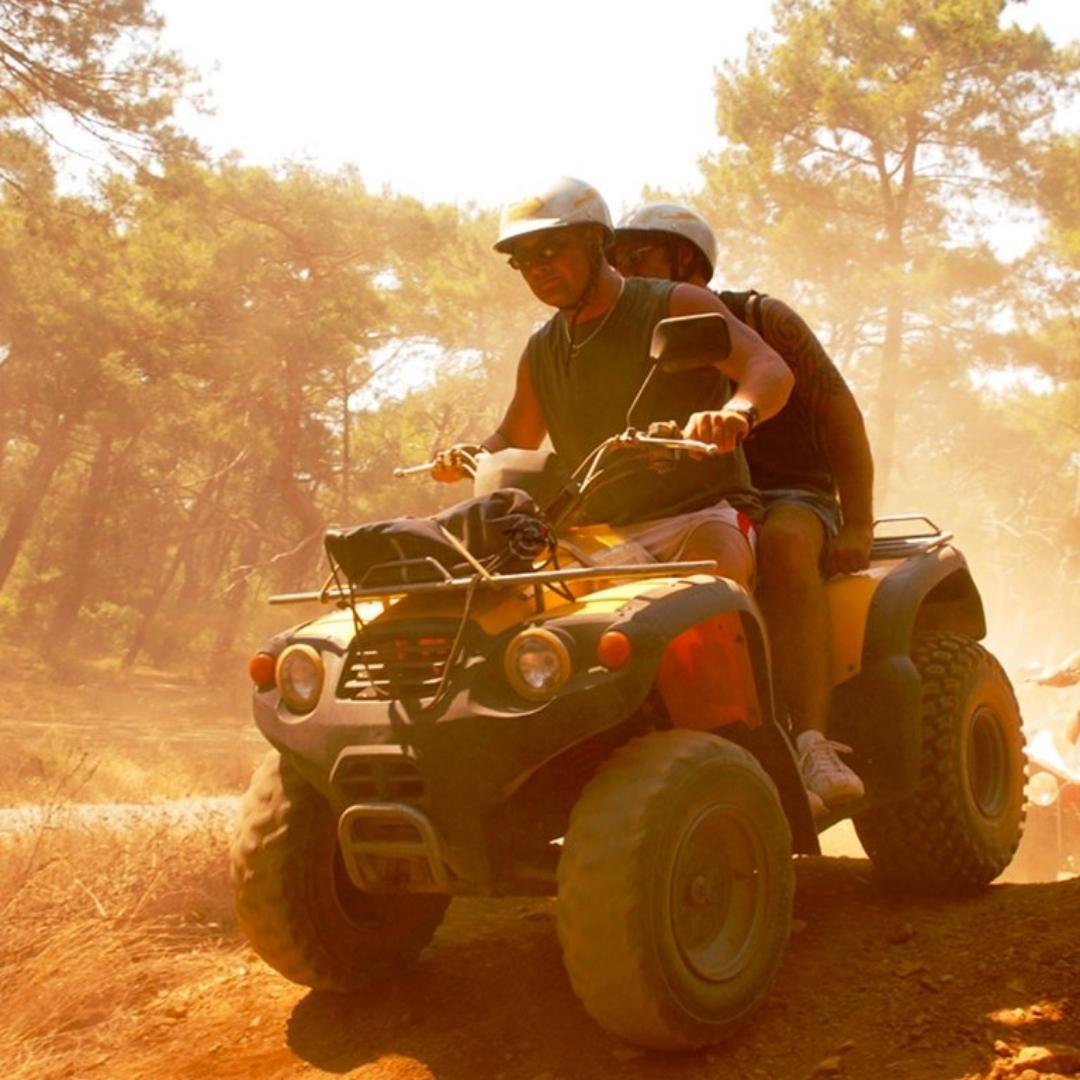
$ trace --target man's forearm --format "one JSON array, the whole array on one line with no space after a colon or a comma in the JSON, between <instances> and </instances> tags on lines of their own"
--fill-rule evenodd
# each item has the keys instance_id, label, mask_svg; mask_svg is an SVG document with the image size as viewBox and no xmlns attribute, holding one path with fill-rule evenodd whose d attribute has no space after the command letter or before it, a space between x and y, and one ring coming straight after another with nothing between
<instances>
[{"instance_id":1,"label":"man's forearm","mask_svg":"<svg viewBox=\"0 0 1080 1080\"><path fill-rule=\"evenodd\" d=\"M788 367L775 351L763 345L754 362L746 365L739 380L736 392L729 404L743 402L755 406L760 421L767 420L781 411L789 398L794 384L794 377Z\"/></svg>"},{"instance_id":2,"label":"man's forearm","mask_svg":"<svg viewBox=\"0 0 1080 1080\"><path fill-rule=\"evenodd\" d=\"M497 430L480 442L480 446L486 450L493 453L506 448L512 445L499 428Z\"/></svg>"},{"instance_id":3,"label":"man's forearm","mask_svg":"<svg viewBox=\"0 0 1080 1080\"><path fill-rule=\"evenodd\" d=\"M731 353L722 361L715 364L739 387L735 399L756 408L759 420L765 420L777 414L785 405L794 385L794 375L778 352L750 327L735 317L717 296L698 286L680 283L672 291L668 314L676 317L698 314L719 313L725 316L731 341Z\"/></svg>"}]
</instances>

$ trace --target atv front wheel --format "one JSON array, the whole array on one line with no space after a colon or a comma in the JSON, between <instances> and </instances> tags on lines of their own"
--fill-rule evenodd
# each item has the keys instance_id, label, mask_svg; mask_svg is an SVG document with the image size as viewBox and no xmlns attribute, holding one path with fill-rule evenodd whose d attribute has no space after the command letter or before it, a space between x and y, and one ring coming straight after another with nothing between
<instances>
[{"instance_id":1,"label":"atv front wheel","mask_svg":"<svg viewBox=\"0 0 1080 1080\"><path fill-rule=\"evenodd\" d=\"M918 640L911 656L922 678L922 745L918 787L909 797L856 815L854 822L859 839L878 871L890 882L908 890L942 894L966 893L987 885L1005 869L1016 850L1022 831L1025 776L1020 714L1010 682L993 655L972 640L954 633L929 633Z\"/></svg>"},{"instance_id":2,"label":"atv front wheel","mask_svg":"<svg viewBox=\"0 0 1080 1080\"><path fill-rule=\"evenodd\" d=\"M359 891L350 881L338 846L335 817L326 801L274 750L259 765L242 802L241 819L230 852L235 902L240 925L253 948L265 961L290 980L317 989L346 993L361 988L370 977L410 965L432 938L450 901L447 896L427 894L379 895Z\"/></svg>"},{"instance_id":3,"label":"atv front wheel","mask_svg":"<svg viewBox=\"0 0 1080 1080\"><path fill-rule=\"evenodd\" d=\"M726 1039L764 999L789 937L794 883L790 831L773 784L753 755L725 740L697 731L667 731L638 738L619 750L590 782L573 810L558 869L557 927L570 980L587 1011L608 1030L632 1042L657 1049L691 1049Z\"/></svg>"}]
</instances>

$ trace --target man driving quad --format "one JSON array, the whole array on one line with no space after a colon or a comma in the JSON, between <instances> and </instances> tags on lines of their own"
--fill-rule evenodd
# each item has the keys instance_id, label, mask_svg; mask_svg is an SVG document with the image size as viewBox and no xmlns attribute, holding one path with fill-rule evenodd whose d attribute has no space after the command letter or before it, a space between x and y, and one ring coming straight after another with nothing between
<instances>
[{"instance_id":1,"label":"man driving quad","mask_svg":"<svg viewBox=\"0 0 1080 1080\"><path fill-rule=\"evenodd\" d=\"M806 787L829 807L855 800L865 794L861 780L837 755L838 745L825 738L830 693L829 616L823 578L836 573L858 571L868 565L873 525L872 499L873 463L862 415L851 391L812 331L796 312L777 299L754 291L716 293L734 314L749 324L784 359L796 380L790 397L781 412L763 430L750 432L744 447L753 483L762 497L765 516L758 537L758 598L769 629L780 690L788 708ZM659 201L641 206L624 216L615 230L613 261L621 274L707 285L713 277L717 254L716 238L706 220L689 207Z\"/></svg>"},{"instance_id":2,"label":"man driving quad","mask_svg":"<svg viewBox=\"0 0 1080 1080\"><path fill-rule=\"evenodd\" d=\"M641 474L608 488L590 503L590 521L614 523L656 559L715 559L718 573L751 588L754 574L754 521L761 514L740 444L757 423L778 413L794 382L785 362L748 327L733 317L720 299L698 285L622 277L604 255L613 235L609 210L597 190L580 180L563 177L551 186L503 207L495 250L509 255L509 265L521 273L534 296L557 311L528 341L519 363L514 394L498 428L480 444L489 452L511 447L537 449L547 434L560 458L572 471L598 443L626 427L628 410L649 369L648 349L653 329L662 318L716 312L726 317L731 337L730 356L712 366L654 379L639 406L646 420L674 420L683 426L683 436L719 445L722 455L694 460L685 456L668 472ZM446 483L461 475L445 453L433 474ZM731 382L738 382L739 392L731 396Z\"/></svg>"}]
</instances>

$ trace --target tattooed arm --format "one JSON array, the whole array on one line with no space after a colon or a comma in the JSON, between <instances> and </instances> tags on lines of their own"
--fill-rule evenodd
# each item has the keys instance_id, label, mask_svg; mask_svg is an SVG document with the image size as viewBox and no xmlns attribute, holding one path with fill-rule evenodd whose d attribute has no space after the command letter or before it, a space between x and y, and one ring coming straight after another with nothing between
<instances>
[{"instance_id":1,"label":"tattooed arm","mask_svg":"<svg viewBox=\"0 0 1080 1080\"><path fill-rule=\"evenodd\" d=\"M808 409L813 423L820 431L836 479L842 512L842 528L830 545L826 559L826 575L863 569L868 565L873 525L873 461L862 415L850 389L819 341L801 317L783 302L770 297L760 299L758 312L762 338L784 356L796 377L792 407Z\"/></svg>"}]
</instances>

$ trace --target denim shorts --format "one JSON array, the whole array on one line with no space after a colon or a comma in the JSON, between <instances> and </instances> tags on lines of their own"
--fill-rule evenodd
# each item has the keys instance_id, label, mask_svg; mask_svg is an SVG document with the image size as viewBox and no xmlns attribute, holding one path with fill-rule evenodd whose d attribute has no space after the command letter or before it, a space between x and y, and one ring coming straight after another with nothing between
<instances>
[{"instance_id":1,"label":"denim shorts","mask_svg":"<svg viewBox=\"0 0 1080 1080\"><path fill-rule=\"evenodd\" d=\"M811 490L801 489L772 489L759 491L765 511L766 519L773 506L784 504L794 505L809 510L819 518L824 526L827 540L837 536L841 522L841 515L839 503L835 497Z\"/></svg>"}]
</instances>

